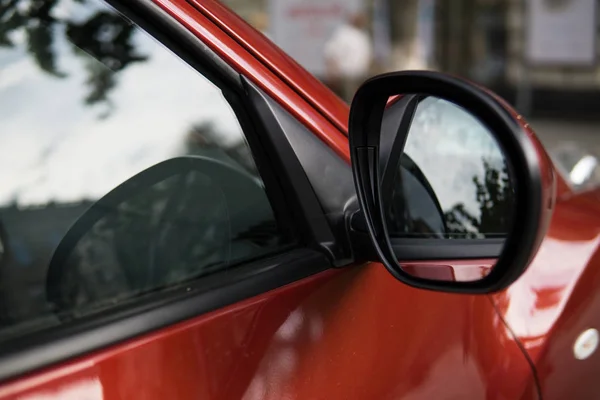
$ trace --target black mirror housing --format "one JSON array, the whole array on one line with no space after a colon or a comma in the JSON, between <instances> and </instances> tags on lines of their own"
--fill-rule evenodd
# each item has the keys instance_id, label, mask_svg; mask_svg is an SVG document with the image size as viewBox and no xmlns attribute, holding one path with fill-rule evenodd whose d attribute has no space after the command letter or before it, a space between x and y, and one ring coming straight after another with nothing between
<instances>
[{"instance_id":1,"label":"black mirror housing","mask_svg":"<svg viewBox=\"0 0 600 400\"><path fill-rule=\"evenodd\" d=\"M359 203L376 258L369 261L381 261L392 275L406 284L423 289L478 294L494 292L506 288L524 272L535 254L546 232L555 202L556 182L552 163L540 143L524 121L507 103L492 93L466 81L446 74L426 71L405 71L380 75L368 80L358 89L350 107L349 136L353 175ZM411 114L398 124L398 131L395 144L382 150L381 137L382 123L386 109L395 98L408 95L420 99L434 97L452 105L480 123L501 152L511 187L504 192L511 194L510 212L511 222L506 228L502 250L495 261L494 267L476 280L434 279L410 274L402 265L409 252L418 252L412 244L421 240L408 237L392 240L388 225L389 214L386 199L390 190L389 184L384 184L389 177L388 163L395 167L400 161L398 154L404 151L416 105L408 103ZM481 248L481 241L457 239L447 234L443 246L456 249L454 259L468 258L468 250L462 258L460 249ZM427 259L426 253L421 259Z\"/></svg>"}]
</instances>

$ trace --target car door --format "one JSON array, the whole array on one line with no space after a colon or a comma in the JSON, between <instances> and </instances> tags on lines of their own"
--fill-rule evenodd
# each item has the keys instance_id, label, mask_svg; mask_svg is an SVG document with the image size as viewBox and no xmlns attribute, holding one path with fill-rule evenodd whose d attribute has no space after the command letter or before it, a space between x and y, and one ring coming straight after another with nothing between
<instances>
[{"instance_id":1,"label":"car door","mask_svg":"<svg viewBox=\"0 0 600 400\"><path fill-rule=\"evenodd\" d=\"M161 2L163 9L148 1L58 1L50 2L12 2L2 6L3 18L0 96L0 219L2 227L0 358L0 398L154 399L409 398L536 398L528 361L486 297L433 293L409 288L396 281L378 264L359 265L348 245L343 208L354 190L341 132L288 87L235 42L185 1ZM224 58L212 50L206 37L224 41Z\"/></svg>"}]
</instances>

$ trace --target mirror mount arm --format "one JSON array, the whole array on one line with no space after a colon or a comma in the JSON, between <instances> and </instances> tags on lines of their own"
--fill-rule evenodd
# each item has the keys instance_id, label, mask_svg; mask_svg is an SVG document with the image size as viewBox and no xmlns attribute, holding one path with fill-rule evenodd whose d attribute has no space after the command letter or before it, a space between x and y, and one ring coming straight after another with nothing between
<instances>
[{"instance_id":1,"label":"mirror mount arm","mask_svg":"<svg viewBox=\"0 0 600 400\"><path fill-rule=\"evenodd\" d=\"M394 185L397 177L404 149L417 107L423 96L415 94L404 96L398 101L404 103L399 125L393 132L393 136L387 143L389 144L388 149L380 145L380 164L383 165L381 183L383 204L390 204L389 201L392 197ZM386 133L386 127L382 125L382 144ZM391 107L396 106L396 104L392 104Z\"/></svg>"}]
</instances>

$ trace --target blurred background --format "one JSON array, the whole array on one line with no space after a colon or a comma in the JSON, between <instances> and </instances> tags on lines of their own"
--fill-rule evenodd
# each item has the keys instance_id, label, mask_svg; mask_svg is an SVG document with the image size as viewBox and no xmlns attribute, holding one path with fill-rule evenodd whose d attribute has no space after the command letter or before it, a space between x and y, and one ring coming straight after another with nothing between
<instances>
[{"instance_id":1,"label":"blurred background","mask_svg":"<svg viewBox=\"0 0 600 400\"><path fill-rule=\"evenodd\" d=\"M368 70L365 75L404 69L431 69L457 74L489 87L505 98L526 116L550 151L565 159L564 153L600 152L600 137L597 132L600 125L600 69L597 62L599 26L597 0L289 0L221 0L228 6L265 34L303 66L325 82L346 100L350 101L357 84L344 85L338 82L328 63L328 57L335 58L335 49L342 49L346 42L355 43L361 40L346 27L355 25L368 39L368 57L362 45L348 45L353 52L352 63L368 58ZM338 58L343 70L344 60L341 53Z\"/></svg>"}]
</instances>

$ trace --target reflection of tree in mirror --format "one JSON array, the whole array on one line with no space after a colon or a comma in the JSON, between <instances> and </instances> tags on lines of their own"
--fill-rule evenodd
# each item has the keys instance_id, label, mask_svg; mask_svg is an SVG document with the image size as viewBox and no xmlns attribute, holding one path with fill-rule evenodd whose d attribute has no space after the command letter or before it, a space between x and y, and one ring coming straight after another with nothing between
<instances>
[{"instance_id":1,"label":"reflection of tree in mirror","mask_svg":"<svg viewBox=\"0 0 600 400\"><path fill-rule=\"evenodd\" d=\"M447 232L450 236L457 236L469 238L484 238L503 237L508 232L512 214L512 208L514 199L506 164L500 169L494 167L485 158L483 162L485 173L483 183L477 175L471 179L476 187L476 199L481 213L478 218L468 211L463 203L459 203L445 213Z\"/></svg>"},{"instance_id":2,"label":"reflection of tree in mirror","mask_svg":"<svg viewBox=\"0 0 600 400\"><path fill-rule=\"evenodd\" d=\"M116 85L116 74L135 62L145 61L147 57L137 53L132 41L135 28L131 23L119 15L104 8L96 11L86 19L81 21L56 16L55 7L64 0L0 0L0 47L16 47L15 41L11 38L14 33L23 32L27 52L34 60L40 69L56 77L63 78L67 75L57 67L56 50L57 35L64 34L67 40L74 48L76 54L84 55L88 77L89 92L85 99L86 104L91 105L108 101L108 93ZM94 4L88 0L71 0L80 4Z\"/></svg>"}]
</instances>

